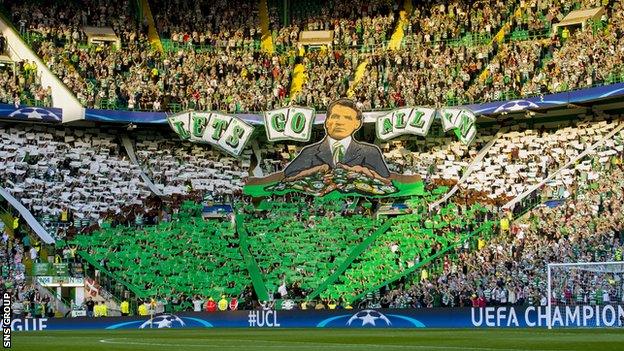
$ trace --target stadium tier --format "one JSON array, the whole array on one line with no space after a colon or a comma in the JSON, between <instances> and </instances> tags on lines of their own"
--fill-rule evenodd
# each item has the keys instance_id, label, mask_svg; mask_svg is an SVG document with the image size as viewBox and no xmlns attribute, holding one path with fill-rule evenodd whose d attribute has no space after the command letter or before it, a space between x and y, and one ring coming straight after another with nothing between
<instances>
[{"instance_id":1,"label":"stadium tier","mask_svg":"<svg viewBox=\"0 0 624 351\"><path fill-rule=\"evenodd\" d=\"M182 143L172 138L170 134L164 133L143 132L133 135L135 141L137 158L150 178L163 193L168 195L179 194L188 194L190 189L209 192L215 195L221 195L226 193L241 192L243 185L243 179L249 175L250 161L250 154L248 153L239 158L231 158L225 157L216 150L211 150L201 145L189 143Z\"/></svg>"},{"instance_id":2,"label":"stadium tier","mask_svg":"<svg viewBox=\"0 0 624 351\"><path fill-rule=\"evenodd\" d=\"M88 224L99 219L101 214L118 211L124 204L139 203L150 195L149 189L144 186L139 178L140 168L132 164L122 152L122 147L114 135L99 129L72 129L38 125L31 126L16 125L9 127L3 127L0 132L2 142L0 148L2 179L6 188L36 215L42 217L44 222L50 222L51 218L58 218L62 211L71 211L76 219L83 220Z\"/></svg>"},{"instance_id":3,"label":"stadium tier","mask_svg":"<svg viewBox=\"0 0 624 351\"><path fill-rule=\"evenodd\" d=\"M349 93L367 110L417 104L440 106L519 98L622 81L622 53L621 16L612 16L623 10L621 1L608 1L604 7L600 1L540 2L478 2L470 6L464 2L399 6L392 2L296 2L290 14L279 14L278 5L270 7L266 25L257 22L255 15L241 20L236 15L239 11L257 13L259 9L244 2L187 2L155 1L154 27L150 28L140 17L143 11L134 2L120 0L102 7L86 2L88 11L78 11L78 2L70 1L71 7L65 8L41 1L7 1L4 5L18 31L45 63L77 97L84 106L105 109L178 111L190 108L233 112L262 111L293 102L323 109L334 99ZM5 95L18 95L21 102L50 105L43 87L37 87L27 75L19 88L5 91ZM569 28L553 26L572 12L593 8L601 10L590 15L586 30L570 32ZM297 43L301 32L328 32L333 39L307 50ZM94 35L87 28L111 28L106 34L113 44L101 46L85 45ZM269 35L273 50L262 50L261 41ZM291 25L280 23L292 16ZM366 76L368 84L358 84ZM46 6L46 14L41 13L41 6ZM296 74L299 65L303 75Z\"/></svg>"},{"instance_id":4,"label":"stadium tier","mask_svg":"<svg viewBox=\"0 0 624 351\"><path fill-rule=\"evenodd\" d=\"M622 327L624 320L624 0L421 1L399 0L257 0L111 0L3 0L0 4L0 286L12 316L11 329L36 330L49 321L51 329L91 328L326 327L439 327ZM186 347L184 343L155 342L150 347ZM438 349L463 349L465 344L444 344ZM127 343L128 349L144 349L149 344ZM374 341L344 347L381 346ZM107 348L119 339L99 339ZM312 350L329 346L313 342ZM509 349L498 342L491 349Z\"/></svg>"}]
</instances>

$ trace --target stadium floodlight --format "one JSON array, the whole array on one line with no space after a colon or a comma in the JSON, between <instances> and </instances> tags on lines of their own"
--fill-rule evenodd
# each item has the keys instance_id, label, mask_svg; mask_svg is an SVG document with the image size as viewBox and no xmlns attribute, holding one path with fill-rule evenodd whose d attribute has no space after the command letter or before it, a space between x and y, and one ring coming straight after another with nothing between
<instances>
[{"instance_id":1,"label":"stadium floodlight","mask_svg":"<svg viewBox=\"0 0 624 351\"><path fill-rule=\"evenodd\" d=\"M547 325L549 330L556 326L597 327L619 327L624 323L624 261L619 262L588 262L566 263L548 263L547 270L548 289L547 294Z\"/></svg>"}]
</instances>

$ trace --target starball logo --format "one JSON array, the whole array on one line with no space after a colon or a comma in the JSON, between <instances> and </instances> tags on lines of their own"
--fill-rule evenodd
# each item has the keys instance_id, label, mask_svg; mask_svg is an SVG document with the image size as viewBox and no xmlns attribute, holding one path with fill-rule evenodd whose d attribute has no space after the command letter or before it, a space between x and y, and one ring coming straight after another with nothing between
<instances>
[{"instance_id":1,"label":"starball logo","mask_svg":"<svg viewBox=\"0 0 624 351\"><path fill-rule=\"evenodd\" d=\"M161 315L154 318L146 321L138 327L139 329L154 328L160 329L164 328L168 328L185 327L186 323L180 318L178 316L165 314L166 315Z\"/></svg>"},{"instance_id":2,"label":"starball logo","mask_svg":"<svg viewBox=\"0 0 624 351\"><path fill-rule=\"evenodd\" d=\"M106 327L107 330L124 329L138 328L141 329L162 329L185 328L191 327L198 328L210 328L214 326L211 323L203 319L187 316L179 316L171 314L159 314L161 315L156 315L152 318L128 321L128 322L117 323Z\"/></svg>"},{"instance_id":3,"label":"starball logo","mask_svg":"<svg viewBox=\"0 0 624 351\"><path fill-rule=\"evenodd\" d=\"M380 325L387 326L391 326L392 324L388 318L380 312L373 310L365 310L357 313L352 316L347 322L347 326L351 326L354 322L356 326L361 326L363 327L368 325L375 326L379 323Z\"/></svg>"},{"instance_id":4,"label":"starball logo","mask_svg":"<svg viewBox=\"0 0 624 351\"><path fill-rule=\"evenodd\" d=\"M396 327L415 327L420 328L425 326L423 323L411 317L405 316L403 315L391 314L386 315L376 310L367 309L365 310L358 311L350 315L341 315L328 318L318 323L316 327L330 327L373 328Z\"/></svg>"}]
</instances>

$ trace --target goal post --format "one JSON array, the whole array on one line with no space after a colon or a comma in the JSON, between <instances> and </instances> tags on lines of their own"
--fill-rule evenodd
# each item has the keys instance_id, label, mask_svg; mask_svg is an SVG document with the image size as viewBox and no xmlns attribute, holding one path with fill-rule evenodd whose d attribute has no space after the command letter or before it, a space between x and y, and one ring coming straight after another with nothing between
<instances>
[{"instance_id":1,"label":"goal post","mask_svg":"<svg viewBox=\"0 0 624 351\"><path fill-rule=\"evenodd\" d=\"M567 263L548 263L547 268L547 322L548 330L558 326L569 327L622 327L624 322L624 261L620 262L589 262Z\"/></svg>"}]
</instances>

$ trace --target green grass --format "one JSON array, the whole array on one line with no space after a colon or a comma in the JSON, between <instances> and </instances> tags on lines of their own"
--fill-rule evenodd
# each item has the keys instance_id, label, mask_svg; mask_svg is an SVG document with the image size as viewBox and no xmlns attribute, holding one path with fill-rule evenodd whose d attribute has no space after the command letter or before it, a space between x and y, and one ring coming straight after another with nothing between
<instances>
[{"instance_id":1,"label":"green grass","mask_svg":"<svg viewBox=\"0 0 624 351\"><path fill-rule=\"evenodd\" d=\"M319 329L181 329L175 330L81 331L13 332L13 350L79 351L114 350L242 350L246 351L263 350L294 350L298 351L315 350L433 350L437 351L450 350L518 351L529 350L590 350L603 351L624 349L624 331L620 329L557 329L550 331L543 329L432 329L425 330L391 329L379 330Z\"/></svg>"}]
</instances>

